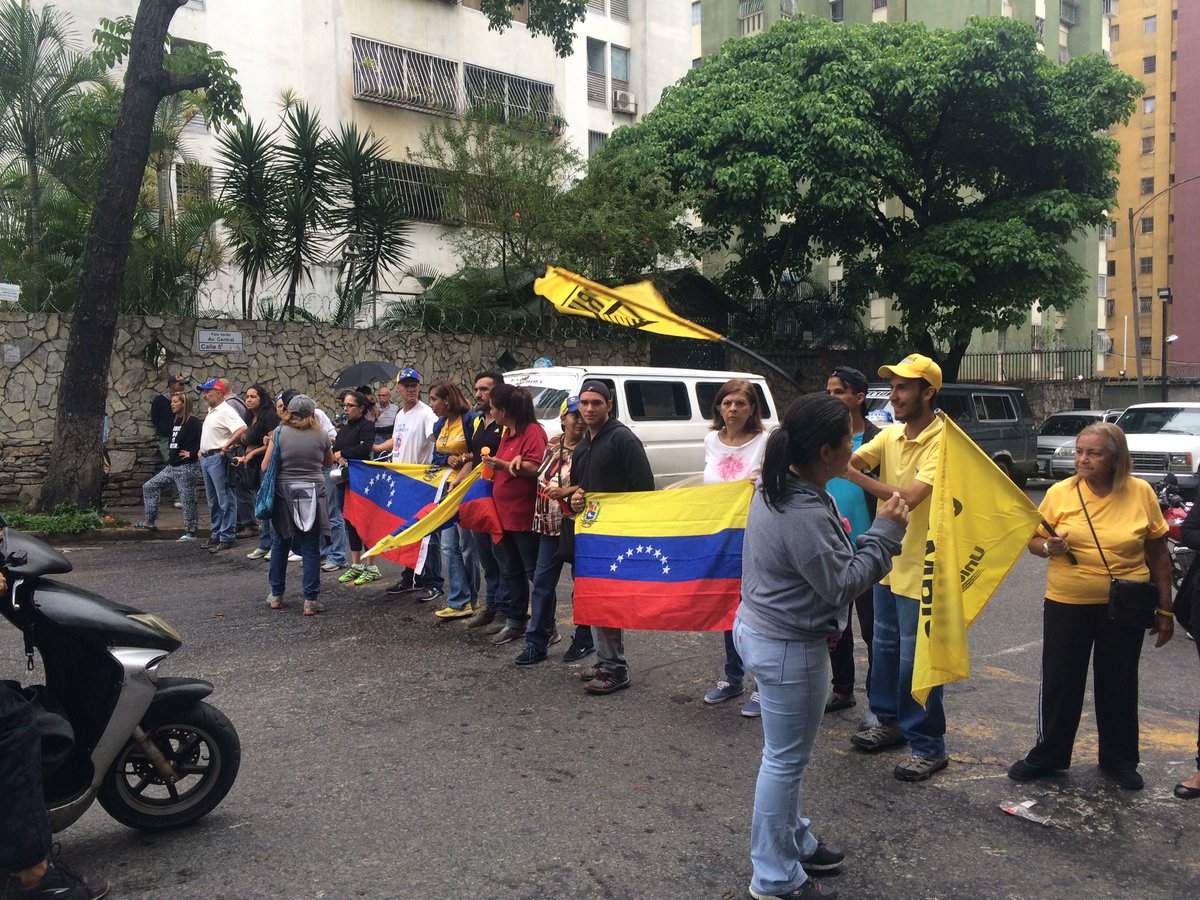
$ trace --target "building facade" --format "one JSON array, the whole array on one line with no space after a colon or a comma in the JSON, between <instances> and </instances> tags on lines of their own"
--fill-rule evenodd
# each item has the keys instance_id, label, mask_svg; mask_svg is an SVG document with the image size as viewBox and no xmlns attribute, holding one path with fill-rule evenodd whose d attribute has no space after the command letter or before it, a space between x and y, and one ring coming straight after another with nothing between
<instances>
[{"instance_id":1,"label":"building facade","mask_svg":"<svg viewBox=\"0 0 1200 900\"><path fill-rule=\"evenodd\" d=\"M353 122L387 142L397 179L408 198L414 224L410 260L448 274L460 266L444 237L449 225L441 218L430 171L410 161L423 133L436 124L461 115L478 103L502 103L505 117L553 130L587 158L616 128L635 122L657 103L663 89L686 73L693 57L689 0L589 0L586 19L577 27L572 55L559 59L549 37L530 37L519 13L513 27L503 33L490 30L478 0L276 0L270 3L191 0L176 15L170 32L178 38L201 41L224 53L243 89L245 111L257 121L275 122L281 114L280 96L289 90L318 110L326 127ZM138 0L72 0L70 10L80 35L88 35L99 18L135 13ZM201 163L215 160L216 137L199 122L187 134L189 149ZM210 308L237 295L235 273L229 273L209 290ZM332 294L337 262L314 274L313 300ZM385 289L399 295L415 289L415 282L394 279Z\"/></svg>"},{"instance_id":2,"label":"building facade","mask_svg":"<svg viewBox=\"0 0 1200 900\"><path fill-rule=\"evenodd\" d=\"M1200 323L1195 299L1200 288L1200 260L1194 258L1200 219L1200 183L1186 180L1200 171L1200 9L1172 0L1114 0L1108 5L1110 41L1114 64L1143 82L1145 91L1128 123L1112 130L1120 145L1121 181L1108 244L1106 326L1111 345L1104 374L1134 378L1140 361L1144 377L1158 377L1162 371L1164 336L1174 332L1182 338L1169 347L1173 376L1200 376Z\"/></svg>"},{"instance_id":3,"label":"building facade","mask_svg":"<svg viewBox=\"0 0 1200 900\"><path fill-rule=\"evenodd\" d=\"M705 57L717 52L728 39L753 35L786 18L804 14L850 25L917 21L934 28L961 28L970 17L1006 16L1030 23L1038 31L1048 57L1064 62L1072 56L1107 51L1108 30L1104 12L1109 0L701 0L701 43ZM1043 312L1036 298L1030 298L1030 314L1026 326L995 334L978 334L970 346L973 352L1065 349L1094 349L1097 371L1102 368L1105 330L1103 292L1106 268L1105 235L1086 234L1069 245L1069 252L1087 273L1083 298L1068 310ZM899 322L899 313L893 309L890 297L872 299L867 319L872 330L883 331ZM814 278L828 281L834 291L842 275L837 260L828 260L815 267Z\"/></svg>"}]
</instances>

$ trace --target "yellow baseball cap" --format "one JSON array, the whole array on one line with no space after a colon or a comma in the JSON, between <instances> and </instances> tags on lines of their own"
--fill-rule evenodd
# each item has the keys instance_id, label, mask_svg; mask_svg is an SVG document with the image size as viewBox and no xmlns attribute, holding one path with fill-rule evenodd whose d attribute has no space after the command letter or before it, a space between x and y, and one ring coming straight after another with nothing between
<instances>
[{"instance_id":1,"label":"yellow baseball cap","mask_svg":"<svg viewBox=\"0 0 1200 900\"><path fill-rule=\"evenodd\" d=\"M929 357L918 354L911 354L895 365L879 367L879 375L884 378L895 376L912 379L924 378L935 390L940 390L942 383L942 373L939 365Z\"/></svg>"}]
</instances>

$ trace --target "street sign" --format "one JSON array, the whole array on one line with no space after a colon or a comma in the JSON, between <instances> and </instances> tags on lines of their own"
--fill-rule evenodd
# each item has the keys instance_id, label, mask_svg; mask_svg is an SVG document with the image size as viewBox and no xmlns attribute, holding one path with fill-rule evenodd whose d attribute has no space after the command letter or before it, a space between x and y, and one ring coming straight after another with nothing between
<instances>
[{"instance_id":1,"label":"street sign","mask_svg":"<svg viewBox=\"0 0 1200 900\"><path fill-rule=\"evenodd\" d=\"M21 289L20 285L11 283L0 283L0 302L5 302L16 303L20 301Z\"/></svg>"},{"instance_id":2,"label":"street sign","mask_svg":"<svg viewBox=\"0 0 1200 900\"><path fill-rule=\"evenodd\" d=\"M196 333L196 348L198 352L218 353L223 354L243 352L243 334L239 331L224 331L199 329Z\"/></svg>"}]
</instances>

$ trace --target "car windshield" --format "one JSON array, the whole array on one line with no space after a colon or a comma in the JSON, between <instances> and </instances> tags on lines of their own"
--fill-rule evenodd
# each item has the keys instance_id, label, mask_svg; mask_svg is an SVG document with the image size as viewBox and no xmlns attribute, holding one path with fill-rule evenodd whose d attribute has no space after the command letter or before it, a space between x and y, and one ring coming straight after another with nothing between
<instances>
[{"instance_id":1,"label":"car windshield","mask_svg":"<svg viewBox=\"0 0 1200 900\"><path fill-rule=\"evenodd\" d=\"M1126 434L1182 434L1200 436L1200 408L1178 407L1146 407L1128 409L1116 423Z\"/></svg>"},{"instance_id":2,"label":"car windshield","mask_svg":"<svg viewBox=\"0 0 1200 900\"><path fill-rule=\"evenodd\" d=\"M1075 415L1050 416L1038 430L1038 436L1057 437L1076 437L1082 429L1088 425L1099 420L1098 418Z\"/></svg>"}]
</instances>

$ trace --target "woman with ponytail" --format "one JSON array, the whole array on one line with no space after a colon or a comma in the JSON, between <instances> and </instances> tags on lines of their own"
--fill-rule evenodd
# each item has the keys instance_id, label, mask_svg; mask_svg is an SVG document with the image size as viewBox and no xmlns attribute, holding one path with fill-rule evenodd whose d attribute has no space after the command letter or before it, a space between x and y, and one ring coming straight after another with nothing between
<instances>
[{"instance_id":1,"label":"woman with ponytail","mask_svg":"<svg viewBox=\"0 0 1200 900\"><path fill-rule=\"evenodd\" d=\"M830 480L846 472L853 450L850 412L843 402L826 394L809 394L794 401L766 445L760 485L751 503L743 547L742 598L734 624L734 642L747 668L755 677L760 698L764 744L753 809L751 845L753 872L749 893L756 898L794 897L833 898L837 891L808 878L808 873L832 872L840 866L845 855L821 843L802 814L802 781L827 700L830 665L826 642L845 628L851 601L890 570L892 557L899 552L908 517L908 507L897 493L878 507L876 520L855 545L837 505L825 489Z\"/></svg>"}]
</instances>

